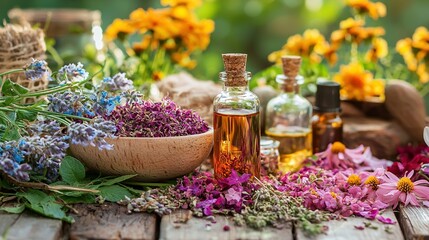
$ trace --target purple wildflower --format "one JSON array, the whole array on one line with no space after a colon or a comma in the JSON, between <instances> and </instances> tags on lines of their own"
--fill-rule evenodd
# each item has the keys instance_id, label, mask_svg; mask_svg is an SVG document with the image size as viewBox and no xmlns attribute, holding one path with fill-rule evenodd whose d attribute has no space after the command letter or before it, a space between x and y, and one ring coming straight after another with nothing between
<instances>
[{"instance_id":1,"label":"purple wildflower","mask_svg":"<svg viewBox=\"0 0 429 240\"><path fill-rule=\"evenodd\" d=\"M32 169L27 163L23 163L24 161L24 154L20 147L20 143L16 141L10 141L6 142L0 142L0 169L10 176L14 177L18 180L23 181L29 181L29 176L28 172Z\"/></svg>"},{"instance_id":2,"label":"purple wildflower","mask_svg":"<svg viewBox=\"0 0 429 240\"><path fill-rule=\"evenodd\" d=\"M209 128L207 123L196 113L190 110L183 110L171 100L165 97L161 102L143 101L140 103L128 103L123 106L117 106L110 115L104 117L105 119L114 122L117 127L117 136L130 137L160 137L181 136L198 134L206 132Z\"/></svg>"},{"instance_id":3,"label":"purple wildflower","mask_svg":"<svg viewBox=\"0 0 429 240\"><path fill-rule=\"evenodd\" d=\"M34 172L46 177L48 181L55 181L58 177L58 169L60 163L65 156L69 145L68 141L69 137L64 133L58 123L54 121L39 121L29 127L28 132L30 135L22 138L20 142L20 148L26 157L28 163L31 165Z\"/></svg>"},{"instance_id":4,"label":"purple wildflower","mask_svg":"<svg viewBox=\"0 0 429 240\"><path fill-rule=\"evenodd\" d=\"M105 77L101 83L101 84L100 88L112 92L119 91L124 91L133 90L134 86L132 81L126 78L125 73L118 73L112 77Z\"/></svg>"},{"instance_id":5,"label":"purple wildflower","mask_svg":"<svg viewBox=\"0 0 429 240\"><path fill-rule=\"evenodd\" d=\"M76 93L70 91L66 91L62 93L56 93L52 95L48 95L48 110L54 112L61 113L78 116L82 116L93 117L94 113L91 111L91 107L87 100L85 96L76 94Z\"/></svg>"},{"instance_id":6,"label":"purple wildflower","mask_svg":"<svg viewBox=\"0 0 429 240\"><path fill-rule=\"evenodd\" d=\"M87 71L83 68L83 65L79 62L78 61L77 65L72 63L64 66L58 71L57 76L57 80L61 83L70 83L70 82L86 80L87 79L89 75Z\"/></svg>"},{"instance_id":7,"label":"purple wildflower","mask_svg":"<svg viewBox=\"0 0 429 240\"><path fill-rule=\"evenodd\" d=\"M110 115L111 113L117 105L119 105L121 100L121 96L117 96L109 97L107 91L103 91L97 95L92 95L91 97L94 102L93 109L96 114L101 116L106 115Z\"/></svg>"},{"instance_id":8,"label":"purple wildflower","mask_svg":"<svg viewBox=\"0 0 429 240\"><path fill-rule=\"evenodd\" d=\"M134 102L135 103L141 103L143 95L140 92L132 90L131 91L127 91L120 93L121 99L125 100L126 103L130 104Z\"/></svg>"},{"instance_id":9,"label":"purple wildflower","mask_svg":"<svg viewBox=\"0 0 429 240\"><path fill-rule=\"evenodd\" d=\"M48 67L47 62L43 60L40 60L32 59L32 62L30 63L24 68L25 72L26 78L34 81L35 80L43 78L45 76L50 76L50 71Z\"/></svg>"},{"instance_id":10,"label":"purple wildflower","mask_svg":"<svg viewBox=\"0 0 429 240\"><path fill-rule=\"evenodd\" d=\"M104 139L114 137L113 132L115 131L114 124L111 122L96 118L90 124L84 123L72 123L68 128L68 136L70 139L72 144L76 144L86 146L90 145L95 146L102 150L103 149L111 150L114 147Z\"/></svg>"}]
</instances>

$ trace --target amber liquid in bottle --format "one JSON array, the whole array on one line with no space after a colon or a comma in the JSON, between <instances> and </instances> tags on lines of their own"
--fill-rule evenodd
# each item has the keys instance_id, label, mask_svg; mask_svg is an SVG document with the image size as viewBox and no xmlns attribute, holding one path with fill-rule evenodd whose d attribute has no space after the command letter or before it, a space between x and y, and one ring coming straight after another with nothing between
<instances>
[{"instance_id":1,"label":"amber liquid in bottle","mask_svg":"<svg viewBox=\"0 0 429 240\"><path fill-rule=\"evenodd\" d=\"M316 113L313 117L312 123L313 139L313 152L316 153L321 152L326 150L329 144L338 141L342 142L343 128L343 123L338 113Z\"/></svg>"},{"instance_id":2,"label":"amber liquid in bottle","mask_svg":"<svg viewBox=\"0 0 429 240\"><path fill-rule=\"evenodd\" d=\"M266 135L280 142L279 153L280 151L280 155L279 170L285 173L297 171L301 167L304 160L312 154L312 134L310 129L306 128L302 128L296 129L298 127L294 127L294 131L281 131L275 128L271 128L265 131Z\"/></svg>"},{"instance_id":3,"label":"amber liquid in bottle","mask_svg":"<svg viewBox=\"0 0 429 240\"><path fill-rule=\"evenodd\" d=\"M233 169L241 174L246 173L253 174L251 175L260 178L260 139L259 112L256 113L246 114L247 110L241 110L230 115L228 112L214 112L214 132L216 133L214 136L214 148L213 157L214 171L216 178L223 178L228 177Z\"/></svg>"}]
</instances>

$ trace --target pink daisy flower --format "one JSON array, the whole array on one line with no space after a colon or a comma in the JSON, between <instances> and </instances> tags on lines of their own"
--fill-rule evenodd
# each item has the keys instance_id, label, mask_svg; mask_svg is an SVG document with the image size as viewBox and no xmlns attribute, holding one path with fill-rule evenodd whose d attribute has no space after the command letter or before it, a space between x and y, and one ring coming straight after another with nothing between
<instances>
[{"instance_id":1,"label":"pink daisy flower","mask_svg":"<svg viewBox=\"0 0 429 240\"><path fill-rule=\"evenodd\" d=\"M369 147L365 147L362 145L354 149L348 149L343 143L339 142L334 142L333 144L329 144L328 148L323 152L315 154L320 158L322 162L321 165L323 168L332 170L337 169L343 170L349 168L363 170L370 170L382 167L386 167L388 165L388 161L378 159L373 157Z\"/></svg>"},{"instance_id":2,"label":"pink daisy flower","mask_svg":"<svg viewBox=\"0 0 429 240\"><path fill-rule=\"evenodd\" d=\"M429 200L429 182L426 180L419 180L414 182L410 181L415 171L411 171L403 177L399 179L397 176L390 172L386 172L384 177L382 177L383 183L380 184L376 193L377 195L377 199L386 204L395 208L401 201L406 206L409 204L416 206L419 206L421 202L423 203Z\"/></svg>"}]
</instances>

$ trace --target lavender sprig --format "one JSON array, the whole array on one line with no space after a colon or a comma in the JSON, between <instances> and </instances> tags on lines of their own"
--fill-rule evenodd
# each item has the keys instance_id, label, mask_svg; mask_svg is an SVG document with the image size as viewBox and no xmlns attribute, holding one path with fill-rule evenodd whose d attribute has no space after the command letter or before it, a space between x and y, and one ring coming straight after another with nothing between
<instances>
[{"instance_id":1,"label":"lavender sprig","mask_svg":"<svg viewBox=\"0 0 429 240\"><path fill-rule=\"evenodd\" d=\"M70 91L66 91L61 93L56 93L48 96L48 110L53 112L66 114L78 116L86 116L93 117L95 114L92 112L90 104L85 100L87 100L85 96L76 94L76 93Z\"/></svg>"},{"instance_id":2,"label":"lavender sprig","mask_svg":"<svg viewBox=\"0 0 429 240\"><path fill-rule=\"evenodd\" d=\"M121 96L109 96L108 92L104 91L99 92L101 93L95 94L94 94L90 97L93 102L93 110L97 115L101 116L106 115L110 115L116 106L120 104L121 100Z\"/></svg>"},{"instance_id":3,"label":"lavender sprig","mask_svg":"<svg viewBox=\"0 0 429 240\"><path fill-rule=\"evenodd\" d=\"M98 147L101 150L105 149L110 151L114 147L106 141L106 138L115 138L114 133L116 130L116 128L112 122L97 118L90 123L91 124L85 123L72 123L68 128L68 135L70 139L72 144L76 144L86 146L90 145Z\"/></svg>"},{"instance_id":4,"label":"lavender sprig","mask_svg":"<svg viewBox=\"0 0 429 240\"><path fill-rule=\"evenodd\" d=\"M0 169L9 175L21 181L27 181L30 179L29 174L30 169L31 171L31 167L28 163L23 163L24 159L24 154L21 149L22 142L12 141L6 142L0 142Z\"/></svg>"},{"instance_id":5,"label":"lavender sprig","mask_svg":"<svg viewBox=\"0 0 429 240\"><path fill-rule=\"evenodd\" d=\"M47 62L43 60L40 60L32 59L32 62L30 63L24 68L25 72L26 78L34 81L35 80L43 78L45 75L49 77L50 75L50 71L48 67Z\"/></svg>"},{"instance_id":6,"label":"lavender sprig","mask_svg":"<svg viewBox=\"0 0 429 240\"><path fill-rule=\"evenodd\" d=\"M124 91L133 90L134 86L132 81L126 78L125 73L118 73L112 77L105 77L101 83L100 88L111 92L119 91Z\"/></svg>"},{"instance_id":7,"label":"lavender sprig","mask_svg":"<svg viewBox=\"0 0 429 240\"><path fill-rule=\"evenodd\" d=\"M87 71L83 68L83 65L79 62L78 61L77 65L72 63L64 66L58 71L57 75L57 79L61 84L69 83L77 81L82 81L87 79L89 75Z\"/></svg>"}]
</instances>

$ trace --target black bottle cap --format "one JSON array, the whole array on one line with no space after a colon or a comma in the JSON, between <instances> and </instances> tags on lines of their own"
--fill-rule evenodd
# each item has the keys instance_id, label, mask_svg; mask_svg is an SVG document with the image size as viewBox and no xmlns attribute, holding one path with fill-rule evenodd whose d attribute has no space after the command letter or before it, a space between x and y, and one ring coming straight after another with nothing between
<instances>
[{"instance_id":1,"label":"black bottle cap","mask_svg":"<svg viewBox=\"0 0 429 240\"><path fill-rule=\"evenodd\" d=\"M339 112L341 111L340 102L340 86L338 83L330 81L324 81L326 82L321 82L317 83L317 89L314 110L318 112Z\"/></svg>"}]
</instances>

